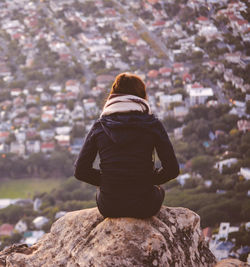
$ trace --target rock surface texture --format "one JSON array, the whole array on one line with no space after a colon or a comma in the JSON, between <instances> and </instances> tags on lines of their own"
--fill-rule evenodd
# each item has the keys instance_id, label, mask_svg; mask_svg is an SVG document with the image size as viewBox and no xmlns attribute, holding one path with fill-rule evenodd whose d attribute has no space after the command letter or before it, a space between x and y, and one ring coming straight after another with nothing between
<instances>
[{"instance_id":1,"label":"rock surface texture","mask_svg":"<svg viewBox=\"0 0 250 267\"><path fill-rule=\"evenodd\" d=\"M200 219L197 214L185 208L171 208L163 206L157 215L148 219L122 218L103 218L96 208L70 212L58 220L52 225L50 233L43 236L36 244L29 248L24 247L16 252L4 250L0 254L0 258L2 266L13 267L39 267L43 266L50 267L74 267L91 266L100 267L113 266L126 267L133 266L191 267L215 266L216 262L215 258L208 248L203 239L200 227Z\"/></svg>"},{"instance_id":2,"label":"rock surface texture","mask_svg":"<svg viewBox=\"0 0 250 267\"><path fill-rule=\"evenodd\" d=\"M236 259L226 259L221 261L214 267L250 267L250 264L249 264L245 262L241 262L240 260Z\"/></svg>"}]
</instances>

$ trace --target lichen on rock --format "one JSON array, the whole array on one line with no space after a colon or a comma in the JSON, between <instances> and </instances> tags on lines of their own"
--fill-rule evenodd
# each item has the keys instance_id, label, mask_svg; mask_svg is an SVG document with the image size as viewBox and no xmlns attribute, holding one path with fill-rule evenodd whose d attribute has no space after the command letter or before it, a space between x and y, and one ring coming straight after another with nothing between
<instances>
[{"instance_id":1,"label":"lichen on rock","mask_svg":"<svg viewBox=\"0 0 250 267\"><path fill-rule=\"evenodd\" d=\"M46 234L33 246L29 249L29 253L25 254L21 252L6 253L5 258L5 267L39 267L43 266L50 267L61 267L114 266L124 267L135 266L193 267L214 266L216 262L214 255L211 253L203 239L200 227L200 219L197 214L185 208L172 208L163 206L157 215L147 219L123 218L103 218L96 208L81 210L68 213L53 224L50 233Z\"/></svg>"}]
</instances>

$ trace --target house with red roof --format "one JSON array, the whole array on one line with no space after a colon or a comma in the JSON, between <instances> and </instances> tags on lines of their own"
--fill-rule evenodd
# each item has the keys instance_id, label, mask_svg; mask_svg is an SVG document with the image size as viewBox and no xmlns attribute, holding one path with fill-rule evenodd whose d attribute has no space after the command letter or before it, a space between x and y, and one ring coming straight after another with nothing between
<instances>
[{"instance_id":1,"label":"house with red roof","mask_svg":"<svg viewBox=\"0 0 250 267\"><path fill-rule=\"evenodd\" d=\"M159 73L163 76L168 77L170 76L172 72L172 68L164 67L163 67L159 69Z\"/></svg>"},{"instance_id":2,"label":"house with red roof","mask_svg":"<svg viewBox=\"0 0 250 267\"><path fill-rule=\"evenodd\" d=\"M43 142L41 145L41 151L44 153L51 152L55 150L55 145L53 141L49 141L51 142Z\"/></svg>"},{"instance_id":3,"label":"house with red roof","mask_svg":"<svg viewBox=\"0 0 250 267\"><path fill-rule=\"evenodd\" d=\"M53 99L54 102L64 101L66 98L66 94L64 93L58 92L54 94Z\"/></svg>"},{"instance_id":4,"label":"house with red roof","mask_svg":"<svg viewBox=\"0 0 250 267\"><path fill-rule=\"evenodd\" d=\"M12 88L10 92L11 96L19 96L22 92L23 91L19 88L13 88L13 90Z\"/></svg>"},{"instance_id":5,"label":"house with red roof","mask_svg":"<svg viewBox=\"0 0 250 267\"><path fill-rule=\"evenodd\" d=\"M182 74L182 78L183 82L187 83L191 83L193 79L192 75L187 72L186 72Z\"/></svg>"},{"instance_id":6,"label":"house with red roof","mask_svg":"<svg viewBox=\"0 0 250 267\"><path fill-rule=\"evenodd\" d=\"M9 137L10 133L9 131L0 131L0 143L6 142L4 141Z\"/></svg>"},{"instance_id":7,"label":"house with red roof","mask_svg":"<svg viewBox=\"0 0 250 267\"><path fill-rule=\"evenodd\" d=\"M147 77L150 78L157 78L159 73L157 70L151 70L147 73Z\"/></svg>"},{"instance_id":8,"label":"house with red roof","mask_svg":"<svg viewBox=\"0 0 250 267\"><path fill-rule=\"evenodd\" d=\"M147 0L148 3L152 5L153 5L159 2L159 0Z\"/></svg>"},{"instance_id":9,"label":"house with red roof","mask_svg":"<svg viewBox=\"0 0 250 267\"><path fill-rule=\"evenodd\" d=\"M212 229L209 227L205 227L207 228L202 229L202 232L205 239L205 241L209 242L212 237Z\"/></svg>"},{"instance_id":10,"label":"house with red roof","mask_svg":"<svg viewBox=\"0 0 250 267\"><path fill-rule=\"evenodd\" d=\"M201 16L197 18L198 23L202 24L203 25L208 25L210 22L208 18L203 16Z\"/></svg>"},{"instance_id":11,"label":"house with red roof","mask_svg":"<svg viewBox=\"0 0 250 267\"><path fill-rule=\"evenodd\" d=\"M100 87L104 88L111 83L113 83L113 82L115 78L113 75L109 75L103 74L105 75L101 75L97 76L96 80L97 82L97 86Z\"/></svg>"},{"instance_id":12,"label":"house with red roof","mask_svg":"<svg viewBox=\"0 0 250 267\"><path fill-rule=\"evenodd\" d=\"M56 135L55 138L57 140L57 144L60 146L65 147L69 147L70 145L70 135Z\"/></svg>"},{"instance_id":13,"label":"house with red roof","mask_svg":"<svg viewBox=\"0 0 250 267\"><path fill-rule=\"evenodd\" d=\"M47 113L43 113L41 116L41 120L44 122L53 121L54 117L54 115Z\"/></svg>"},{"instance_id":14,"label":"house with red roof","mask_svg":"<svg viewBox=\"0 0 250 267\"><path fill-rule=\"evenodd\" d=\"M67 80L65 84L65 88L67 92L68 91L74 92L78 94L80 90L80 82L76 80Z\"/></svg>"},{"instance_id":15,"label":"house with red roof","mask_svg":"<svg viewBox=\"0 0 250 267\"><path fill-rule=\"evenodd\" d=\"M158 21L153 21L155 22L151 25L154 26L155 28L158 27L156 28L160 27L163 27L165 25L166 21L162 20L156 20Z\"/></svg>"},{"instance_id":16,"label":"house with red roof","mask_svg":"<svg viewBox=\"0 0 250 267\"><path fill-rule=\"evenodd\" d=\"M173 66L173 72L175 73L179 73L184 71L184 64L182 63L174 63Z\"/></svg>"},{"instance_id":17,"label":"house with red roof","mask_svg":"<svg viewBox=\"0 0 250 267\"><path fill-rule=\"evenodd\" d=\"M9 224L5 223L4 225L3 223L0 227L0 236L11 236L13 234L14 226L14 225Z\"/></svg>"}]
</instances>

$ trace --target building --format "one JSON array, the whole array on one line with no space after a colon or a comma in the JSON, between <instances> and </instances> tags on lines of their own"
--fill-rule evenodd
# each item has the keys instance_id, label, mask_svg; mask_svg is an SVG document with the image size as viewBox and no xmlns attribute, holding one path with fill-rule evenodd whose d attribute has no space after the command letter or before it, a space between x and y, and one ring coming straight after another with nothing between
<instances>
[{"instance_id":1,"label":"building","mask_svg":"<svg viewBox=\"0 0 250 267\"><path fill-rule=\"evenodd\" d=\"M20 220L19 220L15 226L15 230L19 232L19 233L23 233L23 232L27 231L28 228L26 223L24 221Z\"/></svg>"},{"instance_id":2,"label":"building","mask_svg":"<svg viewBox=\"0 0 250 267\"><path fill-rule=\"evenodd\" d=\"M217 240L223 239L227 240L228 238L229 233L234 232L235 232L239 231L239 227L230 226L230 223L228 222L221 222L220 224L219 231L216 237Z\"/></svg>"},{"instance_id":3,"label":"building","mask_svg":"<svg viewBox=\"0 0 250 267\"><path fill-rule=\"evenodd\" d=\"M24 235L25 238L24 243L28 245L29 246L31 246L37 242L45 233L43 230L41 230L37 231L25 232Z\"/></svg>"},{"instance_id":4,"label":"building","mask_svg":"<svg viewBox=\"0 0 250 267\"><path fill-rule=\"evenodd\" d=\"M218 162L215 164L215 168L217 168L221 174L223 172L223 168L224 166L229 167L234 164L238 162L238 159L234 158L229 158L231 159L226 159Z\"/></svg>"},{"instance_id":5,"label":"building","mask_svg":"<svg viewBox=\"0 0 250 267\"><path fill-rule=\"evenodd\" d=\"M41 145L41 151L44 153L46 153L54 151L55 147L55 145L53 141L46 141L48 142L43 142Z\"/></svg>"},{"instance_id":6,"label":"building","mask_svg":"<svg viewBox=\"0 0 250 267\"><path fill-rule=\"evenodd\" d=\"M27 152L31 154L35 153L39 153L41 148L40 141L41 140L30 140L26 141L26 148Z\"/></svg>"},{"instance_id":7,"label":"building","mask_svg":"<svg viewBox=\"0 0 250 267\"><path fill-rule=\"evenodd\" d=\"M37 217L32 221L34 225L37 229L41 229L46 223L48 223L49 220L45 217L43 216L39 216Z\"/></svg>"},{"instance_id":8,"label":"building","mask_svg":"<svg viewBox=\"0 0 250 267\"><path fill-rule=\"evenodd\" d=\"M181 175L180 174L177 178L177 180L183 187L184 185L186 181L186 180L191 178L191 175L189 173L186 173Z\"/></svg>"},{"instance_id":9,"label":"building","mask_svg":"<svg viewBox=\"0 0 250 267\"><path fill-rule=\"evenodd\" d=\"M10 236L12 235L14 230L14 226L10 224L4 223L6 224L2 224L0 227L0 236Z\"/></svg>"},{"instance_id":10,"label":"building","mask_svg":"<svg viewBox=\"0 0 250 267\"><path fill-rule=\"evenodd\" d=\"M242 132L250 131L250 121L246 120L240 120L236 122L238 123L237 124L239 131L244 131Z\"/></svg>"},{"instance_id":11,"label":"building","mask_svg":"<svg viewBox=\"0 0 250 267\"><path fill-rule=\"evenodd\" d=\"M240 173L246 180L250 180L250 168L245 168L241 167L240 169Z\"/></svg>"},{"instance_id":12,"label":"building","mask_svg":"<svg viewBox=\"0 0 250 267\"><path fill-rule=\"evenodd\" d=\"M11 142L10 147L10 152L14 154L19 154L17 155L23 156L25 153L25 145L23 143L15 142Z\"/></svg>"},{"instance_id":13,"label":"building","mask_svg":"<svg viewBox=\"0 0 250 267\"><path fill-rule=\"evenodd\" d=\"M163 94L164 95L160 95L159 98L160 105L163 109L167 110L169 107L169 106L171 103L182 102L182 95L180 94L171 95L167 95Z\"/></svg>"},{"instance_id":14,"label":"building","mask_svg":"<svg viewBox=\"0 0 250 267\"><path fill-rule=\"evenodd\" d=\"M191 90L190 88L189 94L190 100L190 104L191 106L195 105L204 104L208 97L212 97L214 94L212 88L200 88L202 89L196 88L192 88Z\"/></svg>"}]
</instances>

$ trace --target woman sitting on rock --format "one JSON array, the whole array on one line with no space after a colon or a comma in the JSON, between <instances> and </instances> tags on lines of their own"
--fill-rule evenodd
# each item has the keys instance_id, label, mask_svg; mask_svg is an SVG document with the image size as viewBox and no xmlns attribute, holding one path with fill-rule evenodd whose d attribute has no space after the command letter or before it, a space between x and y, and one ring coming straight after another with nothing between
<instances>
[{"instance_id":1,"label":"woman sitting on rock","mask_svg":"<svg viewBox=\"0 0 250 267\"><path fill-rule=\"evenodd\" d=\"M127 217L146 218L155 215L160 209L165 196L165 192L159 185L164 183L178 176L179 172L179 166L172 146L168 136L161 122L152 114L147 98L144 82L137 76L132 74L122 73L116 77L109 96L105 104L100 117L94 124L92 128L88 134L75 164L75 177L80 180L99 187L96 198L99 211L105 217ZM155 148L162 165L161 169L155 169L152 157ZM93 168L93 163L96 157L98 151L100 158L100 170Z\"/></svg>"}]
</instances>

